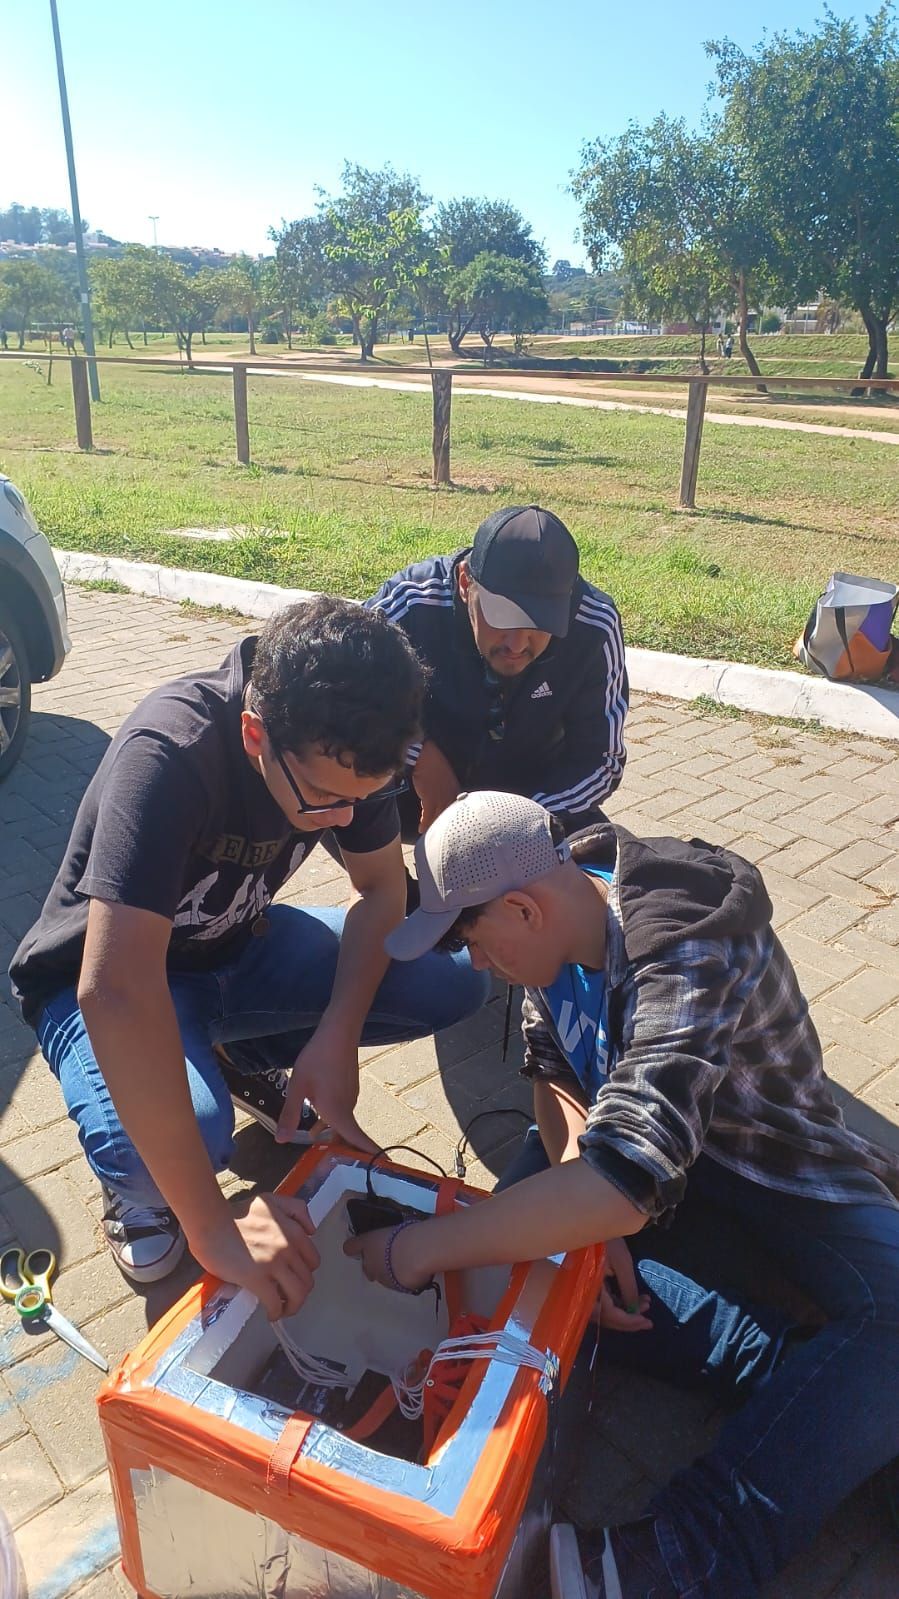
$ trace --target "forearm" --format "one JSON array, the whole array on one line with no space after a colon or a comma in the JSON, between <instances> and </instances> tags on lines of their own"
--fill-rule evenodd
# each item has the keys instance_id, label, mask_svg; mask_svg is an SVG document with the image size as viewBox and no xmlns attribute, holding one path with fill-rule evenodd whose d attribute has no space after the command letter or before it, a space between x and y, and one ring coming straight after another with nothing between
<instances>
[{"instance_id":1,"label":"forearm","mask_svg":"<svg viewBox=\"0 0 899 1599\"><path fill-rule=\"evenodd\" d=\"M579 1157L578 1139L585 1128L586 1109L557 1082L538 1078L534 1082L534 1105L537 1124L542 1143L553 1165Z\"/></svg>"},{"instance_id":2,"label":"forearm","mask_svg":"<svg viewBox=\"0 0 899 1599\"><path fill-rule=\"evenodd\" d=\"M90 1040L120 1120L165 1199L182 1224L190 1240L195 1241L221 1226L229 1215L199 1129L188 1086L183 1046L168 986L148 984L139 991L122 992L101 986L78 994Z\"/></svg>"},{"instance_id":3,"label":"forearm","mask_svg":"<svg viewBox=\"0 0 899 1599\"><path fill-rule=\"evenodd\" d=\"M485 1201L406 1229L396 1238L392 1254L394 1269L401 1283L423 1282L438 1271L530 1261L638 1232L647 1219L615 1187L582 1160L572 1160L527 1179Z\"/></svg>"},{"instance_id":4,"label":"forearm","mask_svg":"<svg viewBox=\"0 0 899 1599\"><path fill-rule=\"evenodd\" d=\"M352 903L346 914L331 998L321 1020L329 1026L337 1025L346 1037L358 1040L376 992L390 964L383 945L386 937L404 917L404 879L400 875L396 883L364 895Z\"/></svg>"}]
</instances>

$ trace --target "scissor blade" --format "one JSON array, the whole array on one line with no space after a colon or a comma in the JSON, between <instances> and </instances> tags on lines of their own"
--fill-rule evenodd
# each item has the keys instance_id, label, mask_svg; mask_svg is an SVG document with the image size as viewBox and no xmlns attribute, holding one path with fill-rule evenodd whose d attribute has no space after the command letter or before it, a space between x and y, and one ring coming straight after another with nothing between
<instances>
[{"instance_id":1,"label":"scissor blade","mask_svg":"<svg viewBox=\"0 0 899 1599\"><path fill-rule=\"evenodd\" d=\"M48 1304L43 1318L56 1334L78 1353L90 1361L103 1372L108 1372L109 1368L107 1361L52 1304Z\"/></svg>"}]
</instances>

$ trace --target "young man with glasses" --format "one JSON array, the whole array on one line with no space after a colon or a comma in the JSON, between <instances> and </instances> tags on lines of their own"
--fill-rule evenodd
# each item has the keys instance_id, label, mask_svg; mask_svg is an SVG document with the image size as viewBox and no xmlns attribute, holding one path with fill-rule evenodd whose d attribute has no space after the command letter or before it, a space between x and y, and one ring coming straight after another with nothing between
<instances>
[{"instance_id":1,"label":"young man with glasses","mask_svg":"<svg viewBox=\"0 0 899 1599\"><path fill-rule=\"evenodd\" d=\"M624 724L629 702L620 616L610 597L579 576L579 551L572 535L555 514L535 506L512 506L495 512L478 527L472 546L449 556L434 556L392 576L367 603L401 628L430 670L424 710L424 742L409 749L410 792L400 809L407 837L425 829L462 789L493 788L532 797L559 818L568 832L602 816L601 803L619 786L625 761Z\"/></svg>"},{"instance_id":2,"label":"young man with glasses","mask_svg":"<svg viewBox=\"0 0 899 1599\"><path fill-rule=\"evenodd\" d=\"M90 1164L105 1189L105 1235L121 1268L136 1281L153 1281L173 1270L187 1243L205 1269L254 1291L273 1317L296 1308L309 1286L316 1259L305 1209L298 1201L264 1194L236 1221L215 1181L231 1154L235 1101L287 1142L302 1139L318 1116L352 1143L374 1149L355 1119L359 1045L424 1036L479 1008L489 983L464 959L433 955L407 969L387 962L384 937L403 915L405 888L393 776L419 726L423 674L405 638L378 615L323 595L283 611L232 651L219 670L193 674L154 690L121 726L86 791L59 871L39 920L18 949L11 968L12 983L61 1088ZM348 910L272 904L275 895L308 855L324 828L333 829L357 898Z\"/></svg>"}]
</instances>

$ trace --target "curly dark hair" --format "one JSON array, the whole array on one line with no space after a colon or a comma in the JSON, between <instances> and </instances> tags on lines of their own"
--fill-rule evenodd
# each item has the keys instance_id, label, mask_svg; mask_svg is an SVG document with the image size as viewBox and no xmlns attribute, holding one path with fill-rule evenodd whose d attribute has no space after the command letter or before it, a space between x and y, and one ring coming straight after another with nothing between
<instances>
[{"instance_id":1,"label":"curly dark hair","mask_svg":"<svg viewBox=\"0 0 899 1599\"><path fill-rule=\"evenodd\" d=\"M276 747L300 756L313 747L353 768L359 776L379 776L403 768L407 746L419 736L424 684L424 668L402 632L377 612L332 595L318 595L285 608L270 619L259 635L250 675L252 702Z\"/></svg>"}]
</instances>

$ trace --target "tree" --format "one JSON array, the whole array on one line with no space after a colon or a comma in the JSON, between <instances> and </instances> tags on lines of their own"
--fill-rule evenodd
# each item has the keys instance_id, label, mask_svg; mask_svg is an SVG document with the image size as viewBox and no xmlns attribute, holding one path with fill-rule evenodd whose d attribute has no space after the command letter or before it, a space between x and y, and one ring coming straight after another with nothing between
<instances>
[{"instance_id":1,"label":"tree","mask_svg":"<svg viewBox=\"0 0 899 1599\"><path fill-rule=\"evenodd\" d=\"M90 262L89 275L93 311L99 326L106 327L109 349L113 347L115 331L121 331L124 335L129 348L133 348L128 328L136 322L136 311L133 281L125 260L105 257Z\"/></svg>"},{"instance_id":2,"label":"tree","mask_svg":"<svg viewBox=\"0 0 899 1599\"><path fill-rule=\"evenodd\" d=\"M446 298L447 330L452 351L459 353L463 340L475 323L470 302L458 297L462 271L484 252L517 260L543 271L546 251L532 235L531 226L511 203L504 201L490 201L484 198L466 197L438 206L434 227L434 241L446 264Z\"/></svg>"},{"instance_id":3,"label":"tree","mask_svg":"<svg viewBox=\"0 0 899 1599\"><path fill-rule=\"evenodd\" d=\"M42 221L40 209L33 206L26 209L20 202L14 202L5 210L0 212L0 239L27 245L34 245L41 241L42 234Z\"/></svg>"},{"instance_id":4,"label":"tree","mask_svg":"<svg viewBox=\"0 0 899 1599\"><path fill-rule=\"evenodd\" d=\"M706 46L716 63L720 90L727 98L727 117L751 153L754 189L786 256L802 269L794 275L804 282L783 303L796 303L818 288L858 309L868 335L869 352L860 376L888 376L888 325L899 304L899 53L890 7L884 7L864 26L826 14L817 34L774 35L748 56L728 41Z\"/></svg>"},{"instance_id":5,"label":"tree","mask_svg":"<svg viewBox=\"0 0 899 1599\"><path fill-rule=\"evenodd\" d=\"M557 283L563 283L569 281L574 275L574 269L568 259L563 258L556 261L553 266L551 276L555 279Z\"/></svg>"},{"instance_id":6,"label":"tree","mask_svg":"<svg viewBox=\"0 0 899 1599\"><path fill-rule=\"evenodd\" d=\"M252 258L244 254L236 257L231 264L216 274L219 292L218 303L221 307L244 318L247 323L251 356L256 355L255 330L259 320L266 307L266 292L270 284L266 277L266 262Z\"/></svg>"},{"instance_id":7,"label":"tree","mask_svg":"<svg viewBox=\"0 0 899 1599\"><path fill-rule=\"evenodd\" d=\"M41 237L43 242L64 248L75 239L74 226L70 215L66 210L55 208L41 208ZM86 232L87 225L84 221L81 225Z\"/></svg>"},{"instance_id":8,"label":"tree","mask_svg":"<svg viewBox=\"0 0 899 1599\"><path fill-rule=\"evenodd\" d=\"M667 315L683 314L688 304L694 307L687 317L700 325L707 286L721 309L737 308L740 348L749 370L759 376L759 368L747 340L750 311L777 298L775 287L784 278L777 245L751 181L752 169L742 146L722 117L710 118L701 133L689 133L684 123L661 115L645 128L632 123L618 139L586 145L571 187L581 204L583 237L596 268L618 256L632 283L632 294L651 295ZM663 259L666 238L671 241L671 261L667 269Z\"/></svg>"},{"instance_id":9,"label":"tree","mask_svg":"<svg viewBox=\"0 0 899 1599\"><path fill-rule=\"evenodd\" d=\"M319 210L322 227L322 253L327 264L326 277L331 294L351 321L362 363L372 357L380 316L390 311L398 295L428 266L424 256L429 248L421 217L428 202L416 178L398 173L389 165L375 172L347 162L342 173L342 191L334 198L322 193Z\"/></svg>"},{"instance_id":10,"label":"tree","mask_svg":"<svg viewBox=\"0 0 899 1599\"><path fill-rule=\"evenodd\" d=\"M41 242L58 246L66 246L74 240L74 230L71 217L67 211L56 208L23 207L19 202L13 202L6 210L0 209L0 240L7 240L20 244L33 245ZM82 228L88 228L85 221Z\"/></svg>"},{"instance_id":11,"label":"tree","mask_svg":"<svg viewBox=\"0 0 899 1599\"><path fill-rule=\"evenodd\" d=\"M326 230L322 217L308 216L289 223L282 220L281 230L269 229L269 236L277 247L271 268L269 283L270 302L281 319L289 349L292 349L292 333L298 321L311 319L323 309L329 297L328 276L329 263L324 252Z\"/></svg>"},{"instance_id":12,"label":"tree","mask_svg":"<svg viewBox=\"0 0 899 1599\"><path fill-rule=\"evenodd\" d=\"M216 302L211 298L212 285L207 280L224 277L224 270L220 273L202 271L192 275L181 265L161 253L133 246L135 253L132 260L140 295L140 315L147 322L174 330L179 349L184 352L188 366L192 368L192 339L211 317Z\"/></svg>"},{"instance_id":13,"label":"tree","mask_svg":"<svg viewBox=\"0 0 899 1599\"><path fill-rule=\"evenodd\" d=\"M58 315L63 304L61 280L49 268L32 259L14 259L0 263L0 312L18 326L18 349L23 350L27 332L33 319L49 320Z\"/></svg>"},{"instance_id":14,"label":"tree","mask_svg":"<svg viewBox=\"0 0 899 1599\"><path fill-rule=\"evenodd\" d=\"M161 296L167 281L165 267L160 268L159 263L168 259L159 252L142 245L127 245L119 262L120 270L125 286L123 291L130 307L129 319L133 327L141 327L145 346L148 326L159 324L161 317Z\"/></svg>"},{"instance_id":15,"label":"tree","mask_svg":"<svg viewBox=\"0 0 899 1599\"><path fill-rule=\"evenodd\" d=\"M449 291L469 308L472 320L487 350L491 349L496 333L506 326L512 332L519 350L525 334L542 326L548 314L549 308L539 269L523 261L488 251L483 251L454 277Z\"/></svg>"}]
</instances>

